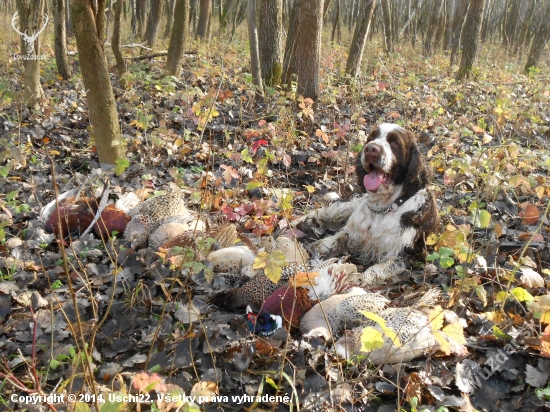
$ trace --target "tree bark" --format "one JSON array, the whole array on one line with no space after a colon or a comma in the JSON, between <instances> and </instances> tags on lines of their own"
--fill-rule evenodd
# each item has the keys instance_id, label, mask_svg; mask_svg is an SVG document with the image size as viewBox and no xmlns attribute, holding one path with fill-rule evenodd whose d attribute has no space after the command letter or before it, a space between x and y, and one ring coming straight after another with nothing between
<instances>
[{"instance_id":1,"label":"tree bark","mask_svg":"<svg viewBox=\"0 0 550 412\"><path fill-rule=\"evenodd\" d=\"M168 38L171 34L174 17L175 1L173 0L166 0L166 8L167 24L166 24L164 33L163 38Z\"/></svg>"},{"instance_id":2,"label":"tree bark","mask_svg":"<svg viewBox=\"0 0 550 412\"><path fill-rule=\"evenodd\" d=\"M71 0L72 18L82 76L88 100L88 110L100 164L102 168L110 168L118 158L125 158L124 148L120 141L121 140L117 109L111 86L109 73L103 47L102 39L98 33L97 27L100 12L92 9L92 0Z\"/></svg>"},{"instance_id":3,"label":"tree bark","mask_svg":"<svg viewBox=\"0 0 550 412\"><path fill-rule=\"evenodd\" d=\"M383 17L384 35L384 41L386 52L389 53L393 52L393 40L391 19L390 6L389 0L381 0L382 6Z\"/></svg>"},{"instance_id":4,"label":"tree bark","mask_svg":"<svg viewBox=\"0 0 550 412\"><path fill-rule=\"evenodd\" d=\"M65 0L54 0L53 4L54 18L54 46L56 63L58 72L64 80L68 80L71 75L71 69L69 65L67 57L66 38L65 15Z\"/></svg>"},{"instance_id":5,"label":"tree bark","mask_svg":"<svg viewBox=\"0 0 550 412\"><path fill-rule=\"evenodd\" d=\"M459 81L466 77L468 77L472 70L476 58L478 47L485 3L485 0L471 0L464 25L462 46L462 54L460 62L459 69L457 73L456 80Z\"/></svg>"},{"instance_id":6,"label":"tree bark","mask_svg":"<svg viewBox=\"0 0 550 412\"><path fill-rule=\"evenodd\" d=\"M262 76L266 86L275 86L281 84L283 52L283 0L259 0L259 30L258 32L260 64Z\"/></svg>"},{"instance_id":7,"label":"tree bark","mask_svg":"<svg viewBox=\"0 0 550 412\"><path fill-rule=\"evenodd\" d=\"M455 0L450 0L449 3L446 3L446 7L445 14L446 12L445 28L443 45L443 49L446 51L451 49L452 37L453 34L452 27L455 13L459 12L455 8Z\"/></svg>"},{"instance_id":8,"label":"tree bark","mask_svg":"<svg viewBox=\"0 0 550 412\"><path fill-rule=\"evenodd\" d=\"M530 50L524 70L527 75L529 72L529 68L538 66L541 57L546 45L550 38L550 5L546 3L540 23L537 27L532 41Z\"/></svg>"},{"instance_id":9,"label":"tree bark","mask_svg":"<svg viewBox=\"0 0 550 412\"><path fill-rule=\"evenodd\" d=\"M114 15L113 35L112 36L111 43L113 52L116 62L117 76L120 84L124 86L125 82L124 83L123 77L126 72L126 65L123 59L122 54L120 48L120 36L121 16L122 12L123 0L116 0Z\"/></svg>"},{"instance_id":10,"label":"tree bark","mask_svg":"<svg viewBox=\"0 0 550 412\"><path fill-rule=\"evenodd\" d=\"M137 23L136 26L136 35L140 37L141 38L142 36L145 24L146 12L146 0L135 0L135 10Z\"/></svg>"},{"instance_id":11,"label":"tree bark","mask_svg":"<svg viewBox=\"0 0 550 412\"><path fill-rule=\"evenodd\" d=\"M158 31L161 19L164 1L160 0L151 0L150 8L144 40L147 41L148 44L152 49L155 45Z\"/></svg>"},{"instance_id":12,"label":"tree bark","mask_svg":"<svg viewBox=\"0 0 550 412\"><path fill-rule=\"evenodd\" d=\"M21 41L21 52L24 69L24 86L25 84L24 99L27 107L31 108L44 96L44 92L40 83L40 34L45 27L46 23L44 9L45 11L45 0L17 0L17 6L19 18L19 24L18 29L20 33Z\"/></svg>"},{"instance_id":13,"label":"tree bark","mask_svg":"<svg viewBox=\"0 0 550 412\"><path fill-rule=\"evenodd\" d=\"M170 37L168 52L165 70L169 75L175 76L179 76L181 69L181 65L184 53L185 46L187 42L189 19L189 0L176 0L174 12L174 18L172 31Z\"/></svg>"},{"instance_id":14,"label":"tree bark","mask_svg":"<svg viewBox=\"0 0 550 412\"><path fill-rule=\"evenodd\" d=\"M363 53L364 49L370 29L373 16L376 5L376 0L369 0L371 1L364 0L361 4L359 10L359 14L353 36L346 66L346 73L348 74L353 78L357 77L360 72Z\"/></svg>"},{"instance_id":15,"label":"tree bark","mask_svg":"<svg viewBox=\"0 0 550 412\"><path fill-rule=\"evenodd\" d=\"M200 0L200 6L198 24L197 22L196 37L198 38L205 39L207 38L209 21L210 19L212 7L212 0Z\"/></svg>"},{"instance_id":16,"label":"tree bark","mask_svg":"<svg viewBox=\"0 0 550 412\"><path fill-rule=\"evenodd\" d=\"M295 75L297 80L297 90L298 94L306 98L310 98L316 101L319 91L319 73L321 44L323 0L301 0L294 3L290 18L289 32L286 43L283 64L283 82L289 86Z\"/></svg>"},{"instance_id":17,"label":"tree bark","mask_svg":"<svg viewBox=\"0 0 550 412\"><path fill-rule=\"evenodd\" d=\"M423 51L424 56L428 57L433 55L435 38L437 33L437 29L439 26L439 22L441 18L441 13L443 9L444 2L439 0L434 6L432 10L431 17L429 24L426 31L426 35L424 40Z\"/></svg>"},{"instance_id":18,"label":"tree bark","mask_svg":"<svg viewBox=\"0 0 550 412\"><path fill-rule=\"evenodd\" d=\"M455 13L453 20L452 30L453 30L451 49L450 64L452 68L453 65L460 46L461 40L462 29L464 24L467 13L468 7L469 7L468 0L459 0Z\"/></svg>"},{"instance_id":19,"label":"tree bark","mask_svg":"<svg viewBox=\"0 0 550 412\"><path fill-rule=\"evenodd\" d=\"M258 88L262 95L262 73L260 65L260 56L258 40L258 31L256 25L256 0L247 0L247 22L250 48L251 66L251 70L253 78L253 82Z\"/></svg>"}]
</instances>

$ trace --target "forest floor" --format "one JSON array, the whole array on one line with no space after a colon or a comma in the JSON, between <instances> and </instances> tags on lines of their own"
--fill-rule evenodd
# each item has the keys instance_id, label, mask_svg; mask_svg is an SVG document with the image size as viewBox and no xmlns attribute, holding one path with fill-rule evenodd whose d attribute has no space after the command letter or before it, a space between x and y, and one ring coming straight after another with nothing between
<instances>
[{"instance_id":1,"label":"forest floor","mask_svg":"<svg viewBox=\"0 0 550 412\"><path fill-rule=\"evenodd\" d=\"M23 86L20 63L10 60L0 85L0 280L0 410L40 410L11 395L28 395L39 389L45 394L79 394L78 411L88 410L93 398L89 380L95 380L96 395L103 397L102 411L135 408L121 396L128 393L141 395L139 410L169 410L181 405L186 410L239 410L255 406L259 410L448 410L525 411L548 410L550 363L549 299L550 269L548 202L550 194L550 75L547 69L523 74L518 63L495 47L484 52L474 79L456 84L444 54L426 59L407 46L388 57L375 43L367 45L365 78L351 83L341 77L346 51L336 45L322 53L322 91L317 105L280 89L269 89L265 98L258 98L244 63L249 60L245 42L212 43L186 55L181 79L162 76L163 58L131 62L125 89L112 80L129 163L121 162L110 178L112 199L139 189L150 194L167 190L171 181L185 190L190 208L234 223L252 238L284 228L289 219L320 206L326 193L337 192L345 199L355 191L354 158L370 129L381 122L398 123L414 132L435 176L432 187L442 216L439 228L428 239L426 260L414 262L414 271L401 284L380 290L393 300L427 285L439 288L448 298L448 307L464 319L467 353L464 357L437 352L403 365L371 366L338 360L329 348L304 348L299 334L265 339L249 335L236 321L244 314L223 312L209 301L216 288L204 279L204 271L175 270L169 265L147 264L137 255L118 249L116 238L105 242L93 235L64 240L71 283L66 277L60 243L39 218L42 207L55 198L50 157L60 194L76 186L97 186L106 175L99 168L90 132L85 91L79 74L67 82L57 78L54 57L43 62L42 82L46 95L39 108L31 112L20 103ZM161 393L195 396L184 405L146 402ZM264 397L275 394L287 397L277 404ZM198 406L198 396L220 395ZM430 276L423 275L426 264L434 265ZM55 410L72 410L61 403ZM78 61L71 62L78 74Z\"/></svg>"}]
</instances>

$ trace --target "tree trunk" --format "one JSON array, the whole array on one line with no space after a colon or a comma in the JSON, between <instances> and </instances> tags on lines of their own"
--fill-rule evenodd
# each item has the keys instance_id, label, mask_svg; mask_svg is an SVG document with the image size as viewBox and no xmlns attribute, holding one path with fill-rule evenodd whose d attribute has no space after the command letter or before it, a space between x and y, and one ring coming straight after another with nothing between
<instances>
[{"instance_id":1,"label":"tree trunk","mask_svg":"<svg viewBox=\"0 0 550 412\"><path fill-rule=\"evenodd\" d=\"M316 101L319 91L319 73L321 44L323 0L301 0L294 3L290 18L289 31L285 48L283 70L283 82L289 86L295 75L297 80L297 90L298 94Z\"/></svg>"},{"instance_id":2,"label":"tree trunk","mask_svg":"<svg viewBox=\"0 0 550 412\"><path fill-rule=\"evenodd\" d=\"M536 8L537 2L532 0L530 2L530 8L526 12L523 22L522 28L518 38L518 40L515 44L513 52L514 56L518 54L523 46L525 39L527 35L527 32L531 24L534 14ZM520 57L521 60L521 54Z\"/></svg>"},{"instance_id":3,"label":"tree trunk","mask_svg":"<svg viewBox=\"0 0 550 412\"><path fill-rule=\"evenodd\" d=\"M266 86L275 86L281 84L283 52L283 0L259 0L259 30L258 34L259 40L259 53L261 72Z\"/></svg>"},{"instance_id":4,"label":"tree trunk","mask_svg":"<svg viewBox=\"0 0 550 412\"><path fill-rule=\"evenodd\" d=\"M174 18L172 32L170 36L166 65L165 70L169 75L175 76L179 76L185 47L187 42L189 19L189 0L176 0L174 12Z\"/></svg>"},{"instance_id":5,"label":"tree trunk","mask_svg":"<svg viewBox=\"0 0 550 412\"><path fill-rule=\"evenodd\" d=\"M389 0L381 0L382 6L383 15L384 37L384 41L386 52L389 53L393 52L393 43L392 41L393 37L391 29L392 29L391 19L390 6Z\"/></svg>"},{"instance_id":6,"label":"tree trunk","mask_svg":"<svg viewBox=\"0 0 550 412\"><path fill-rule=\"evenodd\" d=\"M485 3L485 0L471 0L464 25L462 45L462 54L456 80L459 81L466 77L468 77L472 70L476 58L478 46Z\"/></svg>"},{"instance_id":7,"label":"tree trunk","mask_svg":"<svg viewBox=\"0 0 550 412\"><path fill-rule=\"evenodd\" d=\"M27 107L31 108L44 96L44 92L40 83L40 33L45 29L47 22L45 19L45 0L17 0L17 6L19 18L19 24L18 29L21 39L21 52L24 69L24 86L25 84L24 99Z\"/></svg>"},{"instance_id":8,"label":"tree trunk","mask_svg":"<svg viewBox=\"0 0 550 412\"><path fill-rule=\"evenodd\" d=\"M123 0L116 0L114 15L113 35L112 36L111 43L113 52L116 62L116 66L118 79L120 84L124 86L125 82L124 83L123 77L126 72L126 65L123 59L122 54L120 48L120 36L121 16L122 12Z\"/></svg>"},{"instance_id":9,"label":"tree trunk","mask_svg":"<svg viewBox=\"0 0 550 412\"><path fill-rule=\"evenodd\" d=\"M455 8L455 0L450 0L446 5L445 14L446 12L445 28L443 46L443 50L447 51L451 49L452 37L453 32L452 29L453 22L455 13L459 12Z\"/></svg>"},{"instance_id":10,"label":"tree trunk","mask_svg":"<svg viewBox=\"0 0 550 412\"><path fill-rule=\"evenodd\" d=\"M212 0L200 0L200 6L198 24L197 22L196 36L197 38L206 39L208 32L208 26L211 14L212 6Z\"/></svg>"},{"instance_id":11,"label":"tree trunk","mask_svg":"<svg viewBox=\"0 0 550 412\"><path fill-rule=\"evenodd\" d=\"M70 14L69 0L64 0L66 1L65 12L65 16L66 38L70 38L74 37L74 33L72 28L72 24Z\"/></svg>"},{"instance_id":12,"label":"tree trunk","mask_svg":"<svg viewBox=\"0 0 550 412\"><path fill-rule=\"evenodd\" d=\"M156 42L157 35L161 19L163 6L164 2L161 0L151 0L150 6L150 10L147 22L146 32L145 33L144 40L148 43L149 47L153 48Z\"/></svg>"},{"instance_id":13,"label":"tree trunk","mask_svg":"<svg viewBox=\"0 0 550 412\"><path fill-rule=\"evenodd\" d=\"M451 48L450 65L453 66L461 41L462 28L463 28L469 5L467 0L459 0L455 13L452 26L453 34Z\"/></svg>"},{"instance_id":14,"label":"tree trunk","mask_svg":"<svg viewBox=\"0 0 550 412\"><path fill-rule=\"evenodd\" d=\"M376 0L369 0L371 1L364 0L361 4L359 10L359 14L353 36L346 66L346 73L350 75L353 78L357 77L360 72L363 53L369 32L376 5Z\"/></svg>"},{"instance_id":15,"label":"tree trunk","mask_svg":"<svg viewBox=\"0 0 550 412\"><path fill-rule=\"evenodd\" d=\"M337 40L340 41L341 34L340 25L340 16L341 4L341 0L337 0L336 2L336 6L335 15L333 21L333 26L331 36L331 43L334 43L335 39L336 35L337 36Z\"/></svg>"},{"instance_id":16,"label":"tree trunk","mask_svg":"<svg viewBox=\"0 0 550 412\"><path fill-rule=\"evenodd\" d=\"M444 3L443 1L438 1L434 6L432 10L431 17L428 27L427 27L425 39L423 47L423 54L428 57L433 55L434 49L434 44L441 17L442 12Z\"/></svg>"},{"instance_id":17,"label":"tree trunk","mask_svg":"<svg viewBox=\"0 0 550 412\"><path fill-rule=\"evenodd\" d=\"M166 24L164 33L163 38L167 39L171 35L173 19L174 19L174 10L175 4L174 0L166 0L166 8L167 24Z\"/></svg>"},{"instance_id":18,"label":"tree trunk","mask_svg":"<svg viewBox=\"0 0 550 412\"><path fill-rule=\"evenodd\" d=\"M67 56L66 41L65 18L65 0L54 0L53 6L54 16L54 32L55 54L55 58L58 72L64 80L68 80L71 75L71 69L68 62Z\"/></svg>"},{"instance_id":19,"label":"tree trunk","mask_svg":"<svg viewBox=\"0 0 550 412\"><path fill-rule=\"evenodd\" d=\"M136 17L137 23L137 30L136 32L137 36L142 37L143 32L145 24L146 12L146 0L135 0Z\"/></svg>"},{"instance_id":20,"label":"tree trunk","mask_svg":"<svg viewBox=\"0 0 550 412\"><path fill-rule=\"evenodd\" d=\"M106 17L105 13L106 5L106 0L97 0L96 19L96 27L97 33L102 45L105 41L106 29ZM93 2L92 5L93 8Z\"/></svg>"},{"instance_id":21,"label":"tree trunk","mask_svg":"<svg viewBox=\"0 0 550 412\"><path fill-rule=\"evenodd\" d=\"M258 41L258 33L256 25L256 0L247 0L247 19L251 61L251 70L254 84L258 87L261 95L262 93L262 73L260 65L260 55Z\"/></svg>"},{"instance_id":22,"label":"tree trunk","mask_svg":"<svg viewBox=\"0 0 550 412\"><path fill-rule=\"evenodd\" d=\"M94 12L91 0L71 0L72 18L83 82L87 91L88 109L93 136L95 141L100 164L102 168L107 168L120 158L125 158L124 148L121 143L120 130L116 105L111 86L109 72L101 38L97 31L99 15L104 13L100 11Z\"/></svg>"},{"instance_id":23,"label":"tree trunk","mask_svg":"<svg viewBox=\"0 0 550 412\"><path fill-rule=\"evenodd\" d=\"M524 69L525 73L529 73L529 68L538 66L541 57L546 45L550 38L550 4L544 4L545 8L542 13L542 18L534 34L526 64Z\"/></svg>"},{"instance_id":24,"label":"tree trunk","mask_svg":"<svg viewBox=\"0 0 550 412\"><path fill-rule=\"evenodd\" d=\"M505 35L503 41L503 47L509 50L509 48L515 44L517 28L517 26L519 19L519 0L511 0L511 6L510 13L507 14L506 19Z\"/></svg>"}]
</instances>

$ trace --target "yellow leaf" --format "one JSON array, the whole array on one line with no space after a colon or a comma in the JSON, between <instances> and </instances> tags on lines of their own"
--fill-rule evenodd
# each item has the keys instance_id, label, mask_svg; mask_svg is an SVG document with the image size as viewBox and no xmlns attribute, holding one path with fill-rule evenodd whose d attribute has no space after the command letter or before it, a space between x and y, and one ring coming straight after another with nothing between
<instances>
[{"instance_id":1,"label":"yellow leaf","mask_svg":"<svg viewBox=\"0 0 550 412\"><path fill-rule=\"evenodd\" d=\"M441 306L437 305L437 306L430 310L428 318L429 319L430 327L432 331L436 331L441 329L443 325L444 316L444 312Z\"/></svg>"},{"instance_id":2,"label":"yellow leaf","mask_svg":"<svg viewBox=\"0 0 550 412\"><path fill-rule=\"evenodd\" d=\"M384 319L377 315L371 312L360 310L360 313L369 319L377 323L382 329L384 333L392 342L396 347L400 347L401 345L399 338L394 330L386 326Z\"/></svg>"},{"instance_id":3,"label":"yellow leaf","mask_svg":"<svg viewBox=\"0 0 550 412\"><path fill-rule=\"evenodd\" d=\"M376 329L369 327L365 327L362 332L361 337L361 344L362 342L361 351L364 352L370 352L376 349L383 347L384 341L382 333Z\"/></svg>"},{"instance_id":4,"label":"yellow leaf","mask_svg":"<svg viewBox=\"0 0 550 412\"><path fill-rule=\"evenodd\" d=\"M521 302L530 302L534 301L534 297L526 290L520 287L517 287L513 289L512 288L511 293Z\"/></svg>"},{"instance_id":5,"label":"yellow leaf","mask_svg":"<svg viewBox=\"0 0 550 412\"><path fill-rule=\"evenodd\" d=\"M505 301L509 297L509 293L504 291L499 291L495 296L495 302L497 303L501 303Z\"/></svg>"},{"instance_id":6,"label":"yellow leaf","mask_svg":"<svg viewBox=\"0 0 550 412\"><path fill-rule=\"evenodd\" d=\"M550 196L550 186L540 186L536 188L535 191L538 197L541 198Z\"/></svg>"},{"instance_id":7,"label":"yellow leaf","mask_svg":"<svg viewBox=\"0 0 550 412\"><path fill-rule=\"evenodd\" d=\"M303 185L310 194L313 193L314 193L315 189L313 186L309 185Z\"/></svg>"}]
</instances>

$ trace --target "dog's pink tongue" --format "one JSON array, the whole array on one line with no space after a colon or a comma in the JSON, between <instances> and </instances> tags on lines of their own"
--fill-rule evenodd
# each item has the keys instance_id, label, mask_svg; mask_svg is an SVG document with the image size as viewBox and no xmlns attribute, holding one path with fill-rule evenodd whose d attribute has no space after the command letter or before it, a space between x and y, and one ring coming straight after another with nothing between
<instances>
[{"instance_id":1,"label":"dog's pink tongue","mask_svg":"<svg viewBox=\"0 0 550 412\"><path fill-rule=\"evenodd\" d=\"M364 177L363 183L366 190L373 191L377 190L380 185L381 184L383 179L383 175L377 171L373 170L368 174Z\"/></svg>"}]
</instances>

